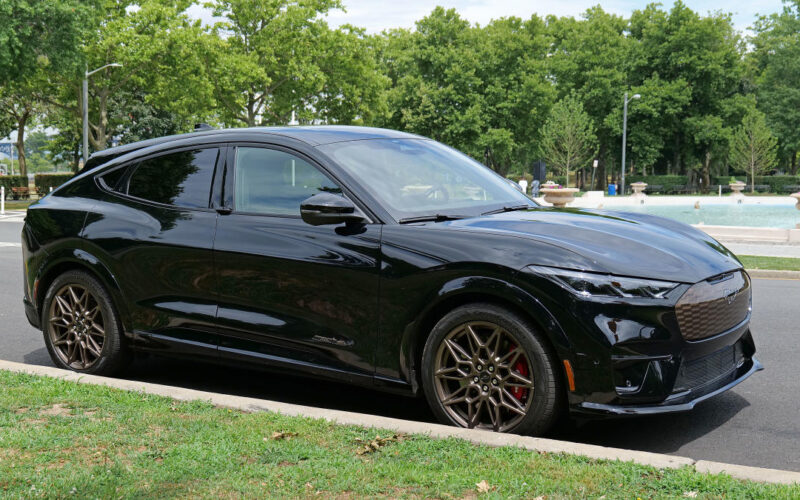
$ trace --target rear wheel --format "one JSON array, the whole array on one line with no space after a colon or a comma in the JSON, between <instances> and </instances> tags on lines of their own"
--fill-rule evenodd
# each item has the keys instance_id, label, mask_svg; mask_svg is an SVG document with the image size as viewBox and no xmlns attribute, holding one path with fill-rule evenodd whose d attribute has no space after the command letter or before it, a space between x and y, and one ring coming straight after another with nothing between
<instances>
[{"instance_id":1,"label":"rear wheel","mask_svg":"<svg viewBox=\"0 0 800 500\"><path fill-rule=\"evenodd\" d=\"M558 417L560 406L561 385L555 369L557 365L549 347L527 321L515 314L497 306L488 304L475 304L457 308L444 316L433 329L423 352L422 368L423 386L427 400L441 422L468 428L478 428L503 432L542 434L552 426Z\"/></svg>"},{"instance_id":2,"label":"rear wheel","mask_svg":"<svg viewBox=\"0 0 800 500\"><path fill-rule=\"evenodd\" d=\"M128 359L128 354L124 347L118 315L109 294L95 278L82 271L68 271L54 280L45 296L42 321L44 338L50 357L58 367L86 373L109 375L116 373L126 366Z\"/></svg>"}]
</instances>

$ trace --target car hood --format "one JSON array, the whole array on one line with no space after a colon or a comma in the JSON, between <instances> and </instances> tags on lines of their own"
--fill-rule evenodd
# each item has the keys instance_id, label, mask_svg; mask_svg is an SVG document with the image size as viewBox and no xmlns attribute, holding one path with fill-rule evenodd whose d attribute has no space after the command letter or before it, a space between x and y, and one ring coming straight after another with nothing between
<instances>
[{"instance_id":1,"label":"car hood","mask_svg":"<svg viewBox=\"0 0 800 500\"><path fill-rule=\"evenodd\" d=\"M729 250L708 235L688 225L664 218L643 214L597 210L538 208L525 211L518 211L451 221L442 223L452 229L499 233L520 237L552 245L581 256L579 267L583 270L609 273L619 275L693 283L731 270L742 268L741 264ZM531 252L529 264L552 265L554 260L540 261L535 252ZM568 258L564 267L574 267L575 258Z\"/></svg>"}]
</instances>

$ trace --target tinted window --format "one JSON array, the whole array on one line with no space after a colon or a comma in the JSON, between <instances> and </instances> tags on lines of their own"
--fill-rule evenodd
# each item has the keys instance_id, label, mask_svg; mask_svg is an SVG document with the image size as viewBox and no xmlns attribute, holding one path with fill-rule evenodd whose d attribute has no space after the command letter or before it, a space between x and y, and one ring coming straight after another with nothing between
<instances>
[{"instance_id":1,"label":"tinted window","mask_svg":"<svg viewBox=\"0 0 800 500\"><path fill-rule=\"evenodd\" d=\"M113 190L117 190L119 182L126 172L128 168L122 167L111 171L103 175L101 178L103 182L108 188Z\"/></svg>"},{"instance_id":2,"label":"tinted window","mask_svg":"<svg viewBox=\"0 0 800 500\"><path fill-rule=\"evenodd\" d=\"M261 148L238 148L235 166L235 210L243 212L285 215L300 215L300 205L302 201L319 192L341 193L341 189L324 174L311 164L293 155L280 151Z\"/></svg>"},{"instance_id":3,"label":"tinted window","mask_svg":"<svg viewBox=\"0 0 800 500\"><path fill-rule=\"evenodd\" d=\"M131 196L164 204L193 208L207 208L209 204L210 192L219 149L214 148L174 153L143 161L135 169L129 180L127 193Z\"/></svg>"}]
</instances>

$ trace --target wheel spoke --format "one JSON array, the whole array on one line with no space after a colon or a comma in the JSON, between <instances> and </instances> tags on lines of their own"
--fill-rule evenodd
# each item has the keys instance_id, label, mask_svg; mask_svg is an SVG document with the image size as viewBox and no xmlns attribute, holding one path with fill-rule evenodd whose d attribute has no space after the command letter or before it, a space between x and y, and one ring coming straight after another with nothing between
<instances>
[{"instance_id":1,"label":"wheel spoke","mask_svg":"<svg viewBox=\"0 0 800 500\"><path fill-rule=\"evenodd\" d=\"M56 304L57 304L62 316L66 315L72 317L72 309L68 302L64 298L60 296L55 297Z\"/></svg>"},{"instance_id":2,"label":"wheel spoke","mask_svg":"<svg viewBox=\"0 0 800 500\"><path fill-rule=\"evenodd\" d=\"M449 406L467 401L468 393L469 386L463 386L457 390L452 393L448 398L442 401L443 406Z\"/></svg>"},{"instance_id":3,"label":"wheel spoke","mask_svg":"<svg viewBox=\"0 0 800 500\"><path fill-rule=\"evenodd\" d=\"M465 329L466 329L466 335L472 351L473 356L478 353L479 349L484 346L480 339L480 338L471 325L467 325Z\"/></svg>"},{"instance_id":4,"label":"wheel spoke","mask_svg":"<svg viewBox=\"0 0 800 500\"><path fill-rule=\"evenodd\" d=\"M470 403L468 407L468 428L472 429L480 423L480 416L484 403L484 399L477 399L477 403L474 405Z\"/></svg>"},{"instance_id":5,"label":"wheel spoke","mask_svg":"<svg viewBox=\"0 0 800 500\"><path fill-rule=\"evenodd\" d=\"M87 347L92 354L96 357L100 357L102 348L98 345L96 341L90 336L86 336L86 343Z\"/></svg>"},{"instance_id":6,"label":"wheel spoke","mask_svg":"<svg viewBox=\"0 0 800 500\"><path fill-rule=\"evenodd\" d=\"M438 370L435 374L436 377L447 380L454 380L459 381L463 380L469 376L460 370L456 365L452 367L442 368Z\"/></svg>"},{"instance_id":7,"label":"wheel spoke","mask_svg":"<svg viewBox=\"0 0 800 500\"><path fill-rule=\"evenodd\" d=\"M504 381L506 386L515 386L529 388L533 387L533 381L530 379L520 374L514 370L509 370L509 374ZM519 383L507 382L508 378L513 378L519 381Z\"/></svg>"},{"instance_id":8,"label":"wheel spoke","mask_svg":"<svg viewBox=\"0 0 800 500\"><path fill-rule=\"evenodd\" d=\"M467 353L464 350L461 346L452 340L448 339L444 342L457 363L467 363L471 362L471 356Z\"/></svg>"}]
</instances>

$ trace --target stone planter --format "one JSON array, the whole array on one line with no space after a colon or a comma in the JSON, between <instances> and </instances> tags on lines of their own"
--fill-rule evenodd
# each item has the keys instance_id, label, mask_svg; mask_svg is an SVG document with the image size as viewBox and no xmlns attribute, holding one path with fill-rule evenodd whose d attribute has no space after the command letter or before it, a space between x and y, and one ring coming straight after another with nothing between
<instances>
[{"instance_id":1,"label":"stone planter","mask_svg":"<svg viewBox=\"0 0 800 500\"><path fill-rule=\"evenodd\" d=\"M742 194L742 190L746 187L746 183L740 181L735 183L730 183L729 185L731 189L733 196L745 196Z\"/></svg>"},{"instance_id":2,"label":"stone planter","mask_svg":"<svg viewBox=\"0 0 800 500\"><path fill-rule=\"evenodd\" d=\"M555 207L562 208L573 201L578 190L577 188L556 188L542 187L540 191L544 197L544 201L550 203Z\"/></svg>"},{"instance_id":3,"label":"stone planter","mask_svg":"<svg viewBox=\"0 0 800 500\"><path fill-rule=\"evenodd\" d=\"M630 184L631 187L633 191L633 196L645 196L644 191L648 184L643 182L635 182Z\"/></svg>"},{"instance_id":4,"label":"stone planter","mask_svg":"<svg viewBox=\"0 0 800 500\"><path fill-rule=\"evenodd\" d=\"M789 195L792 197L796 199L796 207L799 211L800 209L800 192L799 192Z\"/></svg>"}]
</instances>

